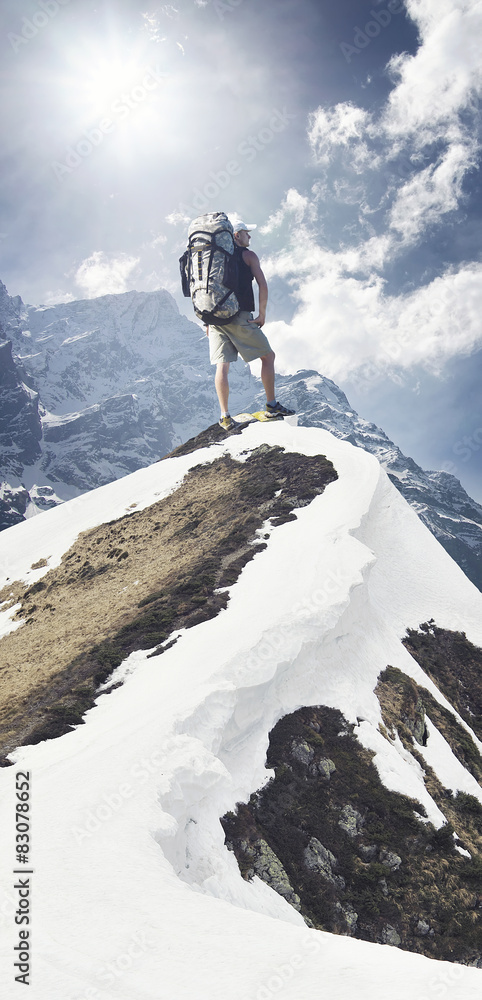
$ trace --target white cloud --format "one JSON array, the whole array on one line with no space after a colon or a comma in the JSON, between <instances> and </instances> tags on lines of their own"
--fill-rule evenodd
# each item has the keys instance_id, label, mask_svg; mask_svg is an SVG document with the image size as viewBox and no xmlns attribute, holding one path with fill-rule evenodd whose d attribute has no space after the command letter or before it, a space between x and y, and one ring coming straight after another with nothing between
<instances>
[{"instance_id":1,"label":"white cloud","mask_svg":"<svg viewBox=\"0 0 482 1000\"><path fill-rule=\"evenodd\" d=\"M309 198L302 195L294 188L289 189L279 210L270 217L267 222L260 228L260 232L264 234L270 233L281 226L287 217L296 223L301 223L310 207L310 203Z\"/></svg>"},{"instance_id":2,"label":"white cloud","mask_svg":"<svg viewBox=\"0 0 482 1000\"><path fill-rule=\"evenodd\" d=\"M75 282L88 299L107 294L117 294L132 289L131 277L139 262L139 258L134 258L124 254L109 258L103 251L96 251L82 262L75 273Z\"/></svg>"},{"instance_id":3,"label":"white cloud","mask_svg":"<svg viewBox=\"0 0 482 1000\"><path fill-rule=\"evenodd\" d=\"M179 9L170 4L165 4L160 6L159 10L167 17L171 19L177 19L179 16Z\"/></svg>"},{"instance_id":4,"label":"white cloud","mask_svg":"<svg viewBox=\"0 0 482 1000\"><path fill-rule=\"evenodd\" d=\"M399 189L389 215L389 226L401 234L404 240L410 241L431 224L439 222L444 215L458 208L462 195L462 184L467 171L476 163L473 144L453 143L438 164L432 164L420 171Z\"/></svg>"},{"instance_id":5,"label":"white cloud","mask_svg":"<svg viewBox=\"0 0 482 1000\"><path fill-rule=\"evenodd\" d=\"M161 280L159 275L156 271L152 271L146 274L143 278L139 288L136 290L150 292L166 288L166 285Z\"/></svg>"},{"instance_id":6,"label":"white cloud","mask_svg":"<svg viewBox=\"0 0 482 1000\"><path fill-rule=\"evenodd\" d=\"M395 377L396 372L418 364L437 372L451 356L468 354L482 344L482 264L468 263L443 271L429 283L403 294L387 293L382 270L428 238L449 212L459 211L464 199L464 182L481 151L475 96L482 92L482 62L480 58L480 40L482 36L482 3L474 0L407 0L407 9L420 28L420 45L413 57L404 53L390 63L395 86L378 116L347 102L331 108L318 108L311 116L307 135L321 174L308 199L292 189L264 228L267 233L286 221L293 223L289 250L265 262L266 274L284 278L298 307L290 324L279 322L266 325L281 368L286 371L302 367L317 368L336 380L369 369L373 378ZM331 249L319 245L326 220L331 223ZM338 206L343 207L343 221L338 223ZM338 232L339 250L333 241Z\"/></svg>"},{"instance_id":7,"label":"white cloud","mask_svg":"<svg viewBox=\"0 0 482 1000\"><path fill-rule=\"evenodd\" d=\"M369 155L367 146L363 138L370 121L369 113L349 102L341 103L330 109L318 108L310 117L310 123L308 131L308 139L317 163L322 166L328 166L332 160L333 154L336 149L341 147L349 151L352 165L356 169L362 169L366 163Z\"/></svg>"},{"instance_id":8,"label":"white cloud","mask_svg":"<svg viewBox=\"0 0 482 1000\"><path fill-rule=\"evenodd\" d=\"M147 245L152 249L156 249L163 245L167 242L167 236L161 233L152 239Z\"/></svg>"},{"instance_id":9,"label":"white cloud","mask_svg":"<svg viewBox=\"0 0 482 1000\"><path fill-rule=\"evenodd\" d=\"M355 376L368 367L372 378L385 378L416 364L437 372L453 354L468 354L482 343L480 316L482 312L482 264L468 265L453 273L447 272L426 286L404 295L385 295L383 278L373 273L364 279L352 277L347 271L347 264L356 264L356 252L332 254L308 242L307 233L301 236L298 250L269 263L268 273L284 276L291 284L299 306L291 323L277 322L267 324L265 329L277 356L278 369L286 372L306 367L317 369L335 380Z\"/></svg>"},{"instance_id":10,"label":"white cloud","mask_svg":"<svg viewBox=\"0 0 482 1000\"><path fill-rule=\"evenodd\" d=\"M365 214L363 180L384 172L392 163L396 176L388 186L385 198L396 196L389 224L406 239L416 239L426 226L434 223L458 206L465 176L475 164L480 147L476 109L477 98L482 92L482 62L480 58L480 40L482 36L482 4L476 0L406 0L407 10L419 27L421 44L414 55L402 54L393 58L389 65L395 85L378 117L349 102L341 103L332 108L318 108L311 116L307 135L317 164L326 170L337 169L338 175L332 185L331 196L345 203L360 203ZM470 120L462 120L465 112Z\"/></svg>"},{"instance_id":11,"label":"white cloud","mask_svg":"<svg viewBox=\"0 0 482 1000\"><path fill-rule=\"evenodd\" d=\"M162 34L158 17L154 14L142 13L141 16L144 22L143 26L148 36L149 41L155 43L161 43L166 41L166 36Z\"/></svg>"},{"instance_id":12,"label":"white cloud","mask_svg":"<svg viewBox=\"0 0 482 1000\"><path fill-rule=\"evenodd\" d=\"M191 220L191 216L185 211L180 209L169 214L165 217L168 224L173 225L177 225L181 223L188 224Z\"/></svg>"},{"instance_id":13,"label":"white cloud","mask_svg":"<svg viewBox=\"0 0 482 1000\"><path fill-rule=\"evenodd\" d=\"M65 303L76 300L75 298L71 293L67 293L60 290L54 291L48 290L42 298L42 305L49 306L61 303Z\"/></svg>"},{"instance_id":14,"label":"white cloud","mask_svg":"<svg viewBox=\"0 0 482 1000\"><path fill-rule=\"evenodd\" d=\"M454 118L460 109L468 104L475 93L480 92L482 84L482 63L480 57L480 43L482 35L482 4L476 0L406 0L407 11L418 24L422 43L413 57L403 54L394 58L390 65L397 83L388 100L383 122L386 132L393 137L412 135L422 144L437 136L441 136L447 121Z\"/></svg>"}]
</instances>

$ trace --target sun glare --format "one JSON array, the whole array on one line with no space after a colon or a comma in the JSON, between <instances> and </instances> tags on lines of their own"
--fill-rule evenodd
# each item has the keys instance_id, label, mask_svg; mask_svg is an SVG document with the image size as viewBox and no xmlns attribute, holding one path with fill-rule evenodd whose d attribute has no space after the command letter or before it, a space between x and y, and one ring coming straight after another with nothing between
<instances>
[{"instance_id":1,"label":"sun glare","mask_svg":"<svg viewBox=\"0 0 482 1000\"><path fill-rule=\"evenodd\" d=\"M55 132L58 151L55 162L67 163L66 157L87 156L86 150L98 146L105 150L111 165L117 159L125 165L137 162L140 150L155 155L160 147L164 150L178 117L179 104L176 89L172 86L173 76L169 54L161 43L155 43L134 32L123 31L115 25L103 38L88 36L76 38L72 35L59 54L58 60L52 62L45 84L48 88L51 101L50 126ZM99 156L94 162L100 166L103 159Z\"/></svg>"},{"instance_id":2,"label":"sun glare","mask_svg":"<svg viewBox=\"0 0 482 1000\"><path fill-rule=\"evenodd\" d=\"M123 101L137 87L142 87L148 67L135 59L125 61L119 58L108 58L102 57L97 63L86 68L84 79L81 89L88 113L96 115L110 110L116 101Z\"/></svg>"},{"instance_id":3,"label":"sun glare","mask_svg":"<svg viewBox=\"0 0 482 1000\"><path fill-rule=\"evenodd\" d=\"M149 94L158 88L158 82L162 75L157 62L158 56L145 42L127 46L125 39L112 38L102 46L85 43L73 45L69 52L64 52L64 68L62 73L61 90L64 104L69 106L74 116L90 123L103 117L111 117L116 106L139 103L142 89Z\"/></svg>"}]
</instances>

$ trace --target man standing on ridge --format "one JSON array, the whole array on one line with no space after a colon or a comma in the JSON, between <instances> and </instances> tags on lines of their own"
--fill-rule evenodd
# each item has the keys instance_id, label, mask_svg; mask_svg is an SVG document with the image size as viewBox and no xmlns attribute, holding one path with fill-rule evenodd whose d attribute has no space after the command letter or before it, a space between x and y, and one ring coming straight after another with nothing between
<instances>
[{"instance_id":1,"label":"man standing on ridge","mask_svg":"<svg viewBox=\"0 0 482 1000\"><path fill-rule=\"evenodd\" d=\"M232 220L234 233L235 253L238 257L239 286L237 292L240 312L231 322L221 327L213 326L205 328L210 342L210 362L216 365L215 385L221 411L219 423L226 431L238 426L228 413L229 382L228 377L230 362L236 361L239 353L246 363L261 358L261 377L266 394L266 415L275 418L294 413L276 401L274 364L275 356L265 335L261 329L265 322L268 289L266 279L261 268L258 256L249 249L250 233L257 226L249 225L238 219ZM252 284L254 278L257 282L259 294L259 314L253 319L255 305Z\"/></svg>"}]
</instances>

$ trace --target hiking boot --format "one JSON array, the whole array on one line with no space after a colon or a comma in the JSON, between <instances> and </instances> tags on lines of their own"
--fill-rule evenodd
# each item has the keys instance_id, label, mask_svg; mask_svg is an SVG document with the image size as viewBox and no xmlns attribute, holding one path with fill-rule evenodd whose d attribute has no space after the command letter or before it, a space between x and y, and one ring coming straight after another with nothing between
<instances>
[{"instance_id":1,"label":"hiking boot","mask_svg":"<svg viewBox=\"0 0 482 1000\"><path fill-rule=\"evenodd\" d=\"M226 431L233 430L239 426L239 424L235 422L229 414L228 415L221 417L218 422L220 427Z\"/></svg>"},{"instance_id":2,"label":"hiking boot","mask_svg":"<svg viewBox=\"0 0 482 1000\"><path fill-rule=\"evenodd\" d=\"M284 407L281 403L277 401L274 405L267 404L265 410L266 414L274 418L282 416L282 417L295 414L294 410Z\"/></svg>"}]
</instances>

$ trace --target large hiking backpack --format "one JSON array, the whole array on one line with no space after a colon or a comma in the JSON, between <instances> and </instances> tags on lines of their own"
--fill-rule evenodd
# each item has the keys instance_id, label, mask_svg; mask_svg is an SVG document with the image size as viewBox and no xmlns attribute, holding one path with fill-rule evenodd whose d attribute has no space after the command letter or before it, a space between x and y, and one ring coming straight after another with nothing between
<instances>
[{"instance_id":1,"label":"large hiking backpack","mask_svg":"<svg viewBox=\"0 0 482 1000\"><path fill-rule=\"evenodd\" d=\"M202 215L191 222L188 232L188 247L179 261L183 294L187 297L191 297L196 315L207 325L211 324L221 326L230 323L239 312L239 305L236 293L238 284L238 266L232 226L225 213L218 212Z\"/></svg>"}]
</instances>

